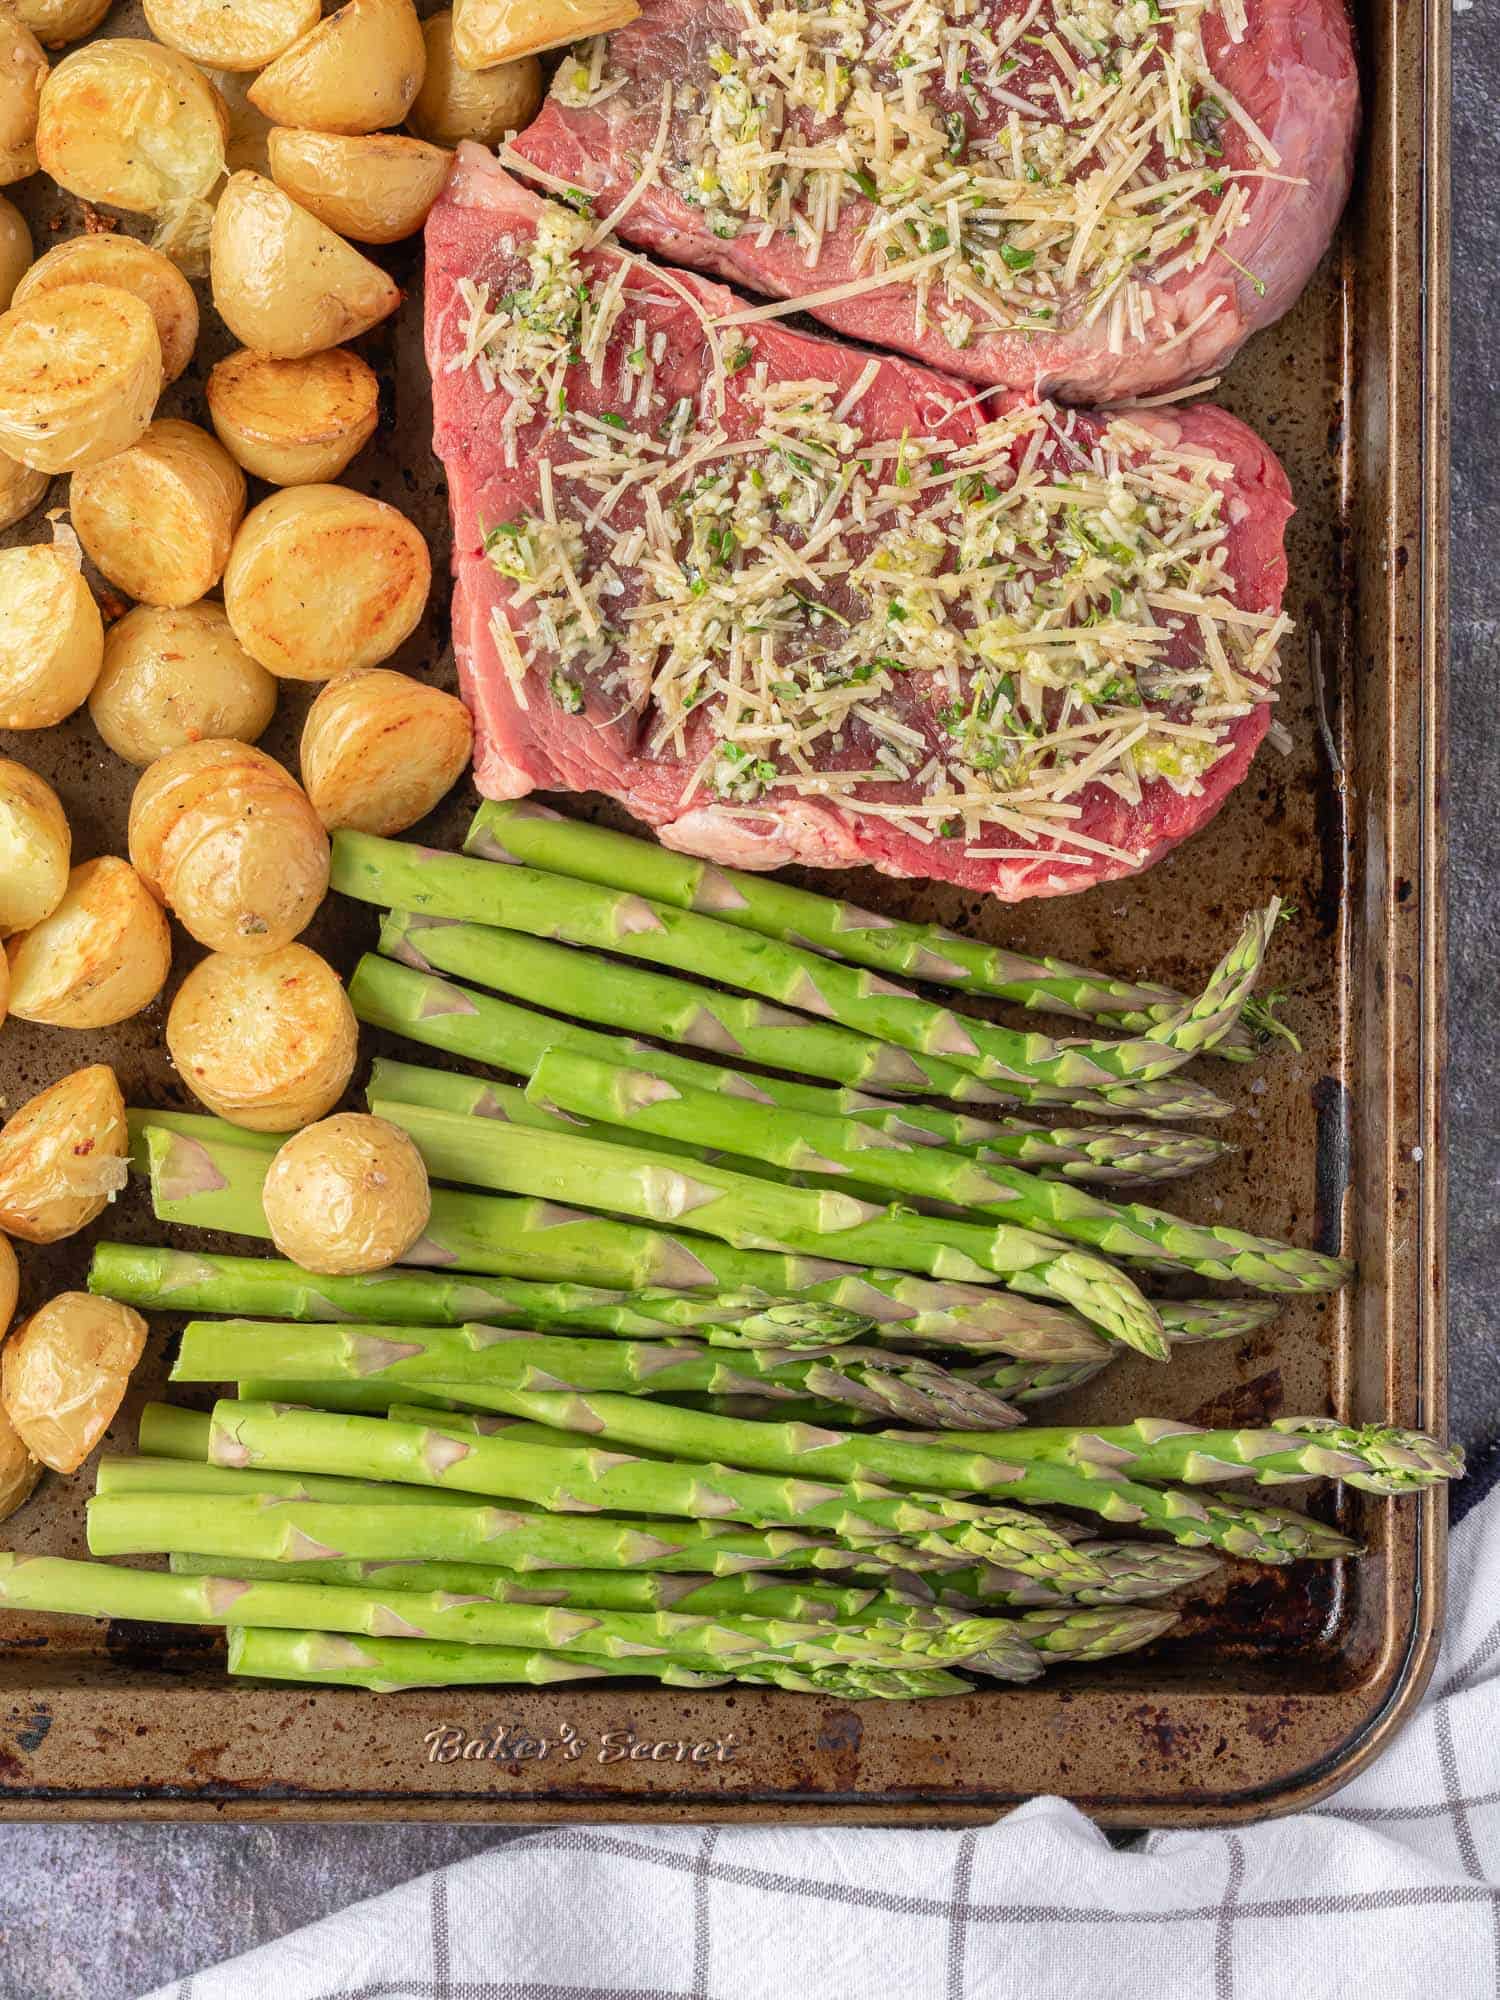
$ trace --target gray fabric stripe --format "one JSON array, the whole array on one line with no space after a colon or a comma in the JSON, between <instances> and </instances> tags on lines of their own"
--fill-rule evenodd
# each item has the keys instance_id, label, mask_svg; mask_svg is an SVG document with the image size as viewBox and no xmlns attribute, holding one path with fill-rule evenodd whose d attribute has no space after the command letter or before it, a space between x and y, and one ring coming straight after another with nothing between
<instances>
[{"instance_id":1,"label":"gray fabric stripe","mask_svg":"<svg viewBox=\"0 0 1500 2000\"><path fill-rule=\"evenodd\" d=\"M446 2000L451 1975L450 1960L447 1872L439 1870L432 1878L431 1912L432 1928L432 1956L435 1982L439 1993Z\"/></svg>"},{"instance_id":2,"label":"gray fabric stripe","mask_svg":"<svg viewBox=\"0 0 1500 2000\"><path fill-rule=\"evenodd\" d=\"M1246 1865L1245 1849L1237 1835L1230 1833L1225 1836L1228 1855L1228 1867L1225 1891L1216 1918L1214 1945L1215 2000L1234 2000L1234 1923L1239 1892L1243 1885Z\"/></svg>"},{"instance_id":3,"label":"gray fabric stripe","mask_svg":"<svg viewBox=\"0 0 1500 2000\"><path fill-rule=\"evenodd\" d=\"M1427 1699L1438 1704L1449 1696L1466 1688L1474 1675L1500 1651L1500 1619L1497 1619L1471 1654Z\"/></svg>"},{"instance_id":4,"label":"gray fabric stripe","mask_svg":"<svg viewBox=\"0 0 1500 2000\"><path fill-rule=\"evenodd\" d=\"M1319 1808L1318 1816L1356 1823L1377 1824L1424 1820L1447 1816L1455 1803L1467 1811L1471 1811L1500 1804L1500 1790L1479 1794L1466 1794L1451 1802L1446 1800L1422 1805L1361 1808L1328 1806Z\"/></svg>"},{"instance_id":5,"label":"gray fabric stripe","mask_svg":"<svg viewBox=\"0 0 1500 2000\"><path fill-rule=\"evenodd\" d=\"M1434 1712L1434 1733L1445 1798L1453 1823L1456 1841L1465 1874L1473 1881L1483 1880L1483 1875L1468 1815L1462 1803L1462 1794L1450 1717L1445 1706L1439 1705Z\"/></svg>"},{"instance_id":6,"label":"gray fabric stripe","mask_svg":"<svg viewBox=\"0 0 1500 2000\"><path fill-rule=\"evenodd\" d=\"M964 2000L966 1988L965 1961L970 1888L972 1884L973 1866L978 1839L978 1829L971 1829L962 1834L955 1857L950 1905L947 1962L947 2000Z\"/></svg>"},{"instance_id":7,"label":"gray fabric stripe","mask_svg":"<svg viewBox=\"0 0 1500 2000\"><path fill-rule=\"evenodd\" d=\"M709 2000L708 1982L711 1959L710 1890L713 1879L713 1857L720 1831L719 1827L709 1827L703 1832L694 1866L694 1953L692 1975L693 2000Z\"/></svg>"}]
</instances>

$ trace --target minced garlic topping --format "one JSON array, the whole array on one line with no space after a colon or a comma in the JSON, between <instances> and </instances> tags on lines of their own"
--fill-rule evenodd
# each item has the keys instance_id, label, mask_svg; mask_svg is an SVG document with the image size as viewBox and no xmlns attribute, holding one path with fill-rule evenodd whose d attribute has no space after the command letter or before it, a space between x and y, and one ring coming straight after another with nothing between
<instances>
[{"instance_id":1,"label":"minced garlic topping","mask_svg":"<svg viewBox=\"0 0 1500 2000\"><path fill-rule=\"evenodd\" d=\"M1011 13L971 0L734 0L735 35L707 43L703 62L670 84L673 139L643 162L642 186L655 177L701 211L715 236L792 237L812 270L828 237L855 238L859 290L909 283L919 332L934 328L957 350L998 331L1038 333L1102 322L1112 351L1147 334L1154 306L1150 287L1219 259L1242 271L1231 250L1255 180L1277 175L1276 148L1210 69L1204 29L1237 42L1245 32L1245 0L1032 0ZM567 105L599 105L632 85L601 38L581 46L560 70L553 92ZM1225 164L1224 133L1233 125L1243 137L1243 166Z\"/></svg>"}]
</instances>

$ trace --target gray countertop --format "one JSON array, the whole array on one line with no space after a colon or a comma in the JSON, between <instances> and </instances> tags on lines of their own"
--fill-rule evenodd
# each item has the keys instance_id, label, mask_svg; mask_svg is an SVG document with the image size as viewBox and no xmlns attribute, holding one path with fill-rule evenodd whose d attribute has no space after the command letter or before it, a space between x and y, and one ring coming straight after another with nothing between
<instances>
[{"instance_id":1,"label":"gray countertop","mask_svg":"<svg viewBox=\"0 0 1500 2000\"><path fill-rule=\"evenodd\" d=\"M1500 542L1500 460L1493 447L1500 414L1492 314L1500 280L1500 127L1491 80L1500 68L1500 0L1455 0L1454 409L1451 738L1451 1297L1453 1429L1472 1452L1474 1475L1461 1494L1468 1504L1500 1474L1500 1344L1492 1288L1500 1260L1500 1144L1492 1079L1500 1067L1500 1004L1491 936L1491 876L1500 866L1500 732L1493 715L1500 683L1500 627L1492 595ZM501 1843L504 1833L434 1827L39 1827L0 1829L0 2000L127 2000L437 1866Z\"/></svg>"}]
</instances>

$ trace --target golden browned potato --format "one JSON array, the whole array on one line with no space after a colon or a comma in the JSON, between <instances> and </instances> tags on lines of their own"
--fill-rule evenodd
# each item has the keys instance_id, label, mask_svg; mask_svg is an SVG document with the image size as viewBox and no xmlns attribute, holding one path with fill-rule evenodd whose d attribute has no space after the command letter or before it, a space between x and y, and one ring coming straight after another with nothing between
<instances>
[{"instance_id":1,"label":"golden browned potato","mask_svg":"<svg viewBox=\"0 0 1500 2000\"><path fill-rule=\"evenodd\" d=\"M165 983L171 962L170 932L161 908L134 869L122 858L105 856L72 869L65 895L55 911L37 926L10 939L6 945L11 984L11 1011L19 1018L61 1028L80 1030L104 1028L133 1017L153 1001Z\"/></svg>"},{"instance_id":2,"label":"golden browned potato","mask_svg":"<svg viewBox=\"0 0 1500 2000\"><path fill-rule=\"evenodd\" d=\"M148 427L164 381L161 344L152 312L139 298L115 286L82 283L37 294L0 315L0 451L38 471L55 474L98 462L132 445Z\"/></svg>"},{"instance_id":3,"label":"golden browned potato","mask_svg":"<svg viewBox=\"0 0 1500 2000\"><path fill-rule=\"evenodd\" d=\"M331 1275L381 1270L396 1262L421 1237L430 1216L431 1201L426 1168L411 1138L388 1121L362 1113L333 1116L296 1134L275 1154L262 1191L266 1220L277 1250L309 1271Z\"/></svg>"},{"instance_id":4,"label":"golden browned potato","mask_svg":"<svg viewBox=\"0 0 1500 2000\"><path fill-rule=\"evenodd\" d=\"M170 259L133 238L116 233L75 235L46 252L25 274L16 289L14 303L21 304L46 291L83 282L108 285L135 295L150 309L157 326L165 381L176 381L191 360L199 333L199 311L192 287Z\"/></svg>"},{"instance_id":5,"label":"golden browned potato","mask_svg":"<svg viewBox=\"0 0 1500 2000\"><path fill-rule=\"evenodd\" d=\"M36 172L38 163L35 142L40 94L48 69L47 59L30 26L9 7L0 13L0 184L11 184Z\"/></svg>"},{"instance_id":6,"label":"golden browned potato","mask_svg":"<svg viewBox=\"0 0 1500 2000\"><path fill-rule=\"evenodd\" d=\"M349 0L264 69L249 91L250 101L276 124L337 133L367 133L402 122L423 81L425 48L413 0Z\"/></svg>"},{"instance_id":7,"label":"golden browned potato","mask_svg":"<svg viewBox=\"0 0 1500 2000\"><path fill-rule=\"evenodd\" d=\"M25 219L11 201L0 195L0 311L7 309L13 300L16 289L32 261L33 249L30 232Z\"/></svg>"},{"instance_id":8,"label":"golden browned potato","mask_svg":"<svg viewBox=\"0 0 1500 2000\"><path fill-rule=\"evenodd\" d=\"M390 505L333 484L295 487L272 496L250 512L237 535L224 576L224 604L239 641L252 656L283 679L321 680L384 660L402 643L419 621L430 589L431 565L426 543L413 524Z\"/></svg>"},{"instance_id":9,"label":"golden browned potato","mask_svg":"<svg viewBox=\"0 0 1500 2000\"><path fill-rule=\"evenodd\" d=\"M280 127L273 129L267 142L272 173L277 183L314 216L341 234L362 242L384 244L410 235L420 228L451 171L452 155L417 139L396 134L340 135Z\"/></svg>"},{"instance_id":10,"label":"golden browned potato","mask_svg":"<svg viewBox=\"0 0 1500 2000\"><path fill-rule=\"evenodd\" d=\"M124 1102L113 1071L102 1064L73 1073L22 1105L0 1131L0 1231L29 1243L46 1244L66 1238L90 1224L128 1181L128 1135Z\"/></svg>"},{"instance_id":11,"label":"golden browned potato","mask_svg":"<svg viewBox=\"0 0 1500 2000\"><path fill-rule=\"evenodd\" d=\"M211 954L187 976L172 1006L165 1033L169 1050L182 1078L209 1109L234 1124L256 1131L290 1132L325 1116L346 1090L356 1061L358 1029L350 1002L336 973L321 957L298 943L256 960Z\"/></svg>"},{"instance_id":12,"label":"golden browned potato","mask_svg":"<svg viewBox=\"0 0 1500 2000\"><path fill-rule=\"evenodd\" d=\"M639 17L640 9L634 0L454 0L452 38L457 63L472 71L480 71L531 54L616 30Z\"/></svg>"},{"instance_id":13,"label":"golden browned potato","mask_svg":"<svg viewBox=\"0 0 1500 2000\"><path fill-rule=\"evenodd\" d=\"M17 1258L8 1238L0 1234L0 1340L4 1337L13 1320L19 1296L19 1268ZM0 1487L4 1479L0 1478Z\"/></svg>"},{"instance_id":14,"label":"golden browned potato","mask_svg":"<svg viewBox=\"0 0 1500 2000\"><path fill-rule=\"evenodd\" d=\"M254 742L268 726L276 708L277 682L239 646L220 604L207 601L178 608L140 606L116 622L105 635L103 668L89 700L90 715L103 741L126 761L144 767L174 749L210 738Z\"/></svg>"},{"instance_id":15,"label":"golden browned potato","mask_svg":"<svg viewBox=\"0 0 1500 2000\"><path fill-rule=\"evenodd\" d=\"M156 419L137 443L104 462L74 472L70 490L70 516L85 551L104 577L132 597L151 605L179 607L195 603L219 581L245 508L245 477L229 453L209 432L180 419Z\"/></svg>"},{"instance_id":16,"label":"golden browned potato","mask_svg":"<svg viewBox=\"0 0 1500 2000\"><path fill-rule=\"evenodd\" d=\"M359 335L395 310L402 294L389 276L263 176L243 171L232 176L219 200L212 231L210 261L214 303L232 332L247 347L261 354L287 359L308 355Z\"/></svg>"},{"instance_id":17,"label":"golden browned potato","mask_svg":"<svg viewBox=\"0 0 1500 2000\"><path fill-rule=\"evenodd\" d=\"M8 1519L29 1499L41 1477L43 1468L38 1460L34 1459L0 1407L0 1521Z\"/></svg>"},{"instance_id":18,"label":"golden browned potato","mask_svg":"<svg viewBox=\"0 0 1500 2000\"><path fill-rule=\"evenodd\" d=\"M153 35L201 65L233 72L255 71L263 67L318 23L321 13L320 0L145 0L145 17Z\"/></svg>"},{"instance_id":19,"label":"golden browned potato","mask_svg":"<svg viewBox=\"0 0 1500 2000\"><path fill-rule=\"evenodd\" d=\"M49 475L26 466L0 452L0 529L13 525L32 512L40 503L50 484Z\"/></svg>"},{"instance_id":20,"label":"golden browned potato","mask_svg":"<svg viewBox=\"0 0 1500 2000\"><path fill-rule=\"evenodd\" d=\"M427 61L424 82L407 119L415 134L439 146L454 147L467 139L491 147L529 123L542 103L543 81L539 62L533 54L478 72L463 67L454 56L451 9L431 15L423 24Z\"/></svg>"},{"instance_id":21,"label":"golden browned potato","mask_svg":"<svg viewBox=\"0 0 1500 2000\"><path fill-rule=\"evenodd\" d=\"M143 1351L148 1331L145 1319L130 1306L81 1292L67 1292L52 1299L18 1328L0 1353L0 1405L29 1451L45 1465L64 1474L75 1472L103 1437L125 1394L131 1374Z\"/></svg>"},{"instance_id":22,"label":"golden browned potato","mask_svg":"<svg viewBox=\"0 0 1500 2000\"><path fill-rule=\"evenodd\" d=\"M301 771L308 794L326 828L348 827L388 837L406 830L429 813L465 772L472 747L472 727L467 709L455 697L389 669L371 669L340 676L323 689L308 712L301 742Z\"/></svg>"},{"instance_id":23,"label":"golden browned potato","mask_svg":"<svg viewBox=\"0 0 1500 2000\"><path fill-rule=\"evenodd\" d=\"M71 834L65 811L55 792L40 776L17 762L0 758L0 938L34 927L54 911L66 890L70 866Z\"/></svg>"},{"instance_id":24,"label":"golden browned potato","mask_svg":"<svg viewBox=\"0 0 1500 2000\"><path fill-rule=\"evenodd\" d=\"M211 419L222 442L245 470L278 486L327 482L336 478L373 434L378 419L378 379L365 362L347 349L335 347L298 359L279 360L242 349L222 360L211 372L206 390Z\"/></svg>"},{"instance_id":25,"label":"golden browned potato","mask_svg":"<svg viewBox=\"0 0 1500 2000\"><path fill-rule=\"evenodd\" d=\"M162 845L160 882L166 903L190 934L210 949L240 957L265 957L293 941L312 920L327 891L331 861L328 837L301 788L278 768L275 782L252 772L235 772L181 813Z\"/></svg>"},{"instance_id":26,"label":"golden browned potato","mask_svg":"<svg viewBox=\"0 0 1500 2000\"><path fill-rule=\"evenodd\" d=\"M48 728L72 713L86 700L97 679L103 659L103 627L98 607L65 540L52 544L37 544L0 551L0 729Z\"/></svg>"},{"instance_id":27,"label":"golden browned potato","mask_svg":"<svg viewBox=\"0 0 1500 2000\"><path fill-rule=\"evenodd\" d=\"M159 900L165 900L162 884L163 849L167 838L183 814L235 778L246 774L295 787L295 781L284 767L263 752L239 740L209 739L186 744L162 755L144 772L133 793L129 819L128 846L131 863Z\"/></svg>"},{"instance_id":28,"label":"golden browned potato","mask_svg":"<svg viewBox=\"0 0 1500 2000\"><path fill-rule=\"evenodd\" d=\"M41 166L63 187L85 200L159 217L190 203L204 201L224 172L229 117L217 92L189 59L153 41L109 37L72 52L51 71L42 88L35 142Z\"/></svg>"},{"instance_id":29,"label":"golden browned potato","mask_svg":"<svg viewBox=\"0 0 1500 2000\"><path fill-rule=\"evenodd\" d=\"M98 26L108 12L110 0L14 0L15 12L24 25L47 46L56 47L81 38Z\"/></svg>"}]
</instances>

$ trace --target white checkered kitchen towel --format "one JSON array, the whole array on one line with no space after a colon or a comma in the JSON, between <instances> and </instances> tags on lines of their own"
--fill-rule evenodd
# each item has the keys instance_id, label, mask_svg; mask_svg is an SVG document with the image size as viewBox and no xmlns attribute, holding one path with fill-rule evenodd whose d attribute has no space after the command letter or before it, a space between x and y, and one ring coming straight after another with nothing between
<instances>
[{"instance_id":1,"label":"white checkered kitchen towel","mask_svg":"<svg viewBox=\"0 0 1500 2000\"><path fill-rule=\"evenodd\" d=\"M1349 1992L1391 2000L1472 2000L1500 1994L1500 1491L1478 1506L1455 1531L1448 1635L1426 1704L1383 1757L1317 1812L1234 1831L1150 1834L1136 1851L1116 1852L1085 1818L1057 1799L1032 1802L991 1827L966 1833L651 1827L546 1828L415 1882L152 1996L150 2000L613 2000L1075 2000L1327 2000Z\"/></svg>"}]
</instances>

